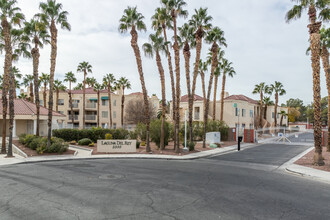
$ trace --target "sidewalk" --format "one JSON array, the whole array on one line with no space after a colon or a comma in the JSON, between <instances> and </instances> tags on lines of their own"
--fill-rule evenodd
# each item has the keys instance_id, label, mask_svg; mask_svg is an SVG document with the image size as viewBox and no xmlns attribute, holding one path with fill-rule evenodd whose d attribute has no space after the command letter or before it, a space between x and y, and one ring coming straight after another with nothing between
<instances>
[{"instance_id":1,"label":"sidewalk","mask_svg":"<svg viewBox=\"0 0 330 220\"><path fill-rule=\"evenodd\" d=\"M70 149L77 151L74 156L69 155L49 156L41 156L31 157L25 158L18 156L14 158L4 158L4 155L1 155L0 160L0 166L4 165L8 165L22 163L32 163L37 162L56 161L68 160L91 159L154 159L177 160L191 160L201 158L209 157L231 152L237 151L237 145L232 145L234 146L230 146L222 148L217 148L213 150L210 150L191 154L182 156L170 155L141 154L115 154L95 155L91 155L91 152L88 150L70 146ZM256 144L241 144L241 150L257 146Z\"/></svg>"}]
</instances>

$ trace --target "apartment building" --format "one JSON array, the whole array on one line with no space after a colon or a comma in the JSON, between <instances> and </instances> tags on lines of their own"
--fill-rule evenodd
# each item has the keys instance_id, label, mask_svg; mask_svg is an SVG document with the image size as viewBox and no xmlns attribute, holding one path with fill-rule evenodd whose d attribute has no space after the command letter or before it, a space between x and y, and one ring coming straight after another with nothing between
<instances>
[{"instance_id":1,"label":"apartment building","mask_svg":"<svg viewBox=\"0 0 330 220\"><path fill-rule=\"evenodd\" d=\"M110 128L110 119L109 102L109 98L107 90L100 91L100 99L98 104L97 91L96 93L93 88L86 88L85 93L85 110L86 108L85 117L85 128L97 127L98 117L100 122L100 126L104 128ZM72 102L74 122L72 125L72 118L70 105L69 100L69 95L68 91L60 91L58 99L58 112L65 115L65 120L58 121L59 127L66 128L83 128L83 90L72 90ZM125 127L127 129L131 129L133 125L126 124L124 119L124 126L121 123L121 110L122 90L117 90L111 94L111 99L112 107L111 105L112 119L112 128L118 128ZM143 93L132 93L125 96L124 109L130 100L137 99L143 99ZM43 99L43 88L39 93L40 103L43 107L45 102L48 106L49 96L49 91L46 91L46 103ZM148 99L156 109L159 109L159 100L157 96L154 95ZM54 103L53 110L57 111L56 110L56 92L54 92ZM125 108L124 110L124 117L125 119ZM98 106L99 104L99 113L98 110Z\"/></svg>"}]
</instances>

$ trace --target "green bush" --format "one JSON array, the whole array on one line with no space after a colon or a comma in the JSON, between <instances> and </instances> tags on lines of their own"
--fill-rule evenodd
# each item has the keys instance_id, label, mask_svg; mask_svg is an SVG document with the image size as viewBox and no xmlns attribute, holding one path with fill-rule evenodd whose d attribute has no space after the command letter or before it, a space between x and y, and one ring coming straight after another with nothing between
<instances>
[{"instance_id":1,"label":"green bush","mask_svg":"<svg viewBox=\"0 0 330 220\"><path fill-rule=\"evenodd\" d=\"M65 141L69 142L74 140L77 141L79 137L79 130L75 129L60 129L56 130L53 130L53 137L57 137L63 139Z\"/></svg>"},{"instance_id":2,"label":"green bush","mask_svg":"<svg viewBox=\"0 0 330 220\"><path fill-rule=\"evenodd\" d=\"M54 137L51 138L51 145L48 149L47 146L47 138L43 137L40 137L32 135L26 135L25 139L22 137L20 141L23 141L20 143L25 143L25 146L33 150L36 150L38 154L49 153L62 153L66 151L68 147L68 144L65 143L63 139L58 138Z\"/></svg>"},{"instance_id":3,"label":"green bush","mask_svg":"<svg viewBox=\"0 0 330 220\"><path fill-rule=\"evenodd\" d=\"M78 141L78 145L85 146L86 146L92 143L93 141L91 139L87 138L84 138Z\"/></svg>"},{"instance_id":4,"label":"green bush","mask_svg":"<svg viewBox=\"0 0 330 220\"><path fill-rule=\"evenodd\" d=\"M25 140L24 138L24 143L28 148L30 144L36 137L35 135L34 135L26 135Z\"/></svg>"},{"instance_id":5,"label":"green bush","mask_svg":"<svg viewBox=\"0 0 330 220\"><path fill-rule=\"evenodd\" d=\"M139 149L140 147L140 142L138 141L136 141L136 148Z\"/></svg>"},{"instance_id":6,"label":"green bush","mask_svg":"<svg viewBox=\"0 0 330 220\"><path fill-rule=\"evenodd\" d=\"M142 141L146 141L147 131L146 125L142 123L138 123L135 131L138 138Z\"/></svg>"},{"instance_id":7,"label":"green bush","mask_svg":"<svg viewBox=\"0 0 330 220\"><path fill-rule=\"evenodd\" d=\"M45 151L48 153L61 153L59 154L66 152L68 148L68 144L67 144L63 142L55 142Z\"/></svg>"},{"instance_id":8,"label":"green bush","mask_svg":"<svg viewBox=\"0 0 330 220\"><path fill-rule=\"evenodd\" d=\"M19 142L23 144L25 144L25 139L27 135L26 134L23 134L19 135Z\"/></svg>"},{"instance_id":9,"label":"green bush","mask_svg":"<svg viewBox=\"0 0 330 220\"><path fill-rule=\"evenodd\" d=\"M128 137L130 138L128 139L135 140L137 139L137 132L135 131L130 131Z\"/></svg>"},{"instance_id":10,"label":"green bush","mask_svg":"<svg viewBox=\"0 0 330 220\"><path fill-rule=\"evenodd\" d=\"M158 119L151 121L150 126L150 133L151 141L155 142L158 147L160 147L161 134L161 130L162 120ZM168 145L169 135L169 122L168 124L165 120L165 135L164 140L165 146Z\"/></svg>"},{"instance_id":11,"label":"green bush","mask_svg":"<svg viewBox=\"0 0 330 220\"><path fill-rule=\"evenodd\" d=\"M130 133L126 130L122 128L118 128L120 129L113 129L111 133L112 133L113 139L118 140L124 140L128 138L129 134Z\"/></svg>"},{"instance_id":12,"label":"green bush","mask_svg":"<svg viewBox=\"0 0 330 220\"><path fill-rule=\"evenodd\" d=\"M94 142L93 142L88 145L90 147L94 147Z\"/></svg>"},{"instance_id":13,"label":"green bush","mask_svg":"<svg viewBox=\"0 0 330 220\"><path fill-rule=\"evenodd\" d=\"M112 134L108 133L105 135L105 139L108 140L109 140L113 139Z\"/></svg>"},{"instance_id":14,"label":"green bush","mask_svg":"<svg viewBox=\"0 0 330 220\"><path fill-rule=\"evenodd\" d=\"M34 139L26 146L33 150L35 150L39 147L47 147L47 139L42 137L34 137Z\"/></svg>"},{"instance_id":15,"label":"green bush","mask_svg":"<svg viewBox=\"0 0 330 220\"><path fill-rule=\"evenodd\" d=\"M146 146L146 142L144 141L142 141L140 145L141 146Z\"/></svg>"},{"instance_id":16,"label":"green bush","mask_svg":"<svg viewBox=\"0 0 330 220\"><path fill-rule=\"evenodd\" d=\"M45 146L39 146L39 148L38 146L36 150L38 154L42 154L47 151L47 147Z\"/></svg>"},{"instance_id":17,"label":"green bush","mask_svg":"<svg viewBox=\"0 0 330 220\"><path fill-rule=\"evenodd\" d=\"M189 150L190 151L194 151L195 149L195 147L196 143L194 142L187 142L187 146ZM183 147L185 147L185 142L182 143Z\"/></svg>"}]
</instances>

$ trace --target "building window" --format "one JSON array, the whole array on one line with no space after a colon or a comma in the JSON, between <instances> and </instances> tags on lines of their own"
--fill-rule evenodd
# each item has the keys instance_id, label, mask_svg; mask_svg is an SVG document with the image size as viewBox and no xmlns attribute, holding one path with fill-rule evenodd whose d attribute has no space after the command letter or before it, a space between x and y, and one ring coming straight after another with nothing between
<instances>
[{"instance_id":1,"label":"building window","mask_svg":"<svg viewBox=\"0 0 330 220\"><path fill-rule=\"evenodd\" d=\"M242 117L245 117L246 115L246 109L242 109Z\"/></svg>"},{"instance_id":2,"label":"building window","mask_svg":"<svg viewBox=\"0 0 330 220\"><path fill-rule=\"evenodd\" d=\"M113 102L113 106L116 106L116 98Z\"/></svg>"},{"instance_id":3,"label":"building window","mask_svg":"<svg viewBox=\"0 0 330 220\"><path fill-rule=\"evenodd\" d=\"M253 110L250 110L250 117L253 118Z\"/></svg>"},{"instance_id":4,"label":"building window","mask_svg":"<svg viewBox=\"0 0 330 220\"><path fill-rule=\"evenodd\" d=\"M253 129L253 124L251 124L249 125L250 129Z\"/></svg>"},{"instance_id":5,"label":"building window","mask_svg":"<svg viewBox=\"0 0 330 220\"><path fill-rule=\"evenodd\" d=\"M113 114L113 118L116 118L116 111L114 111Z\"/></svg>"},{"instance_id":6,"label":"building window","mask_svg":"<svg viewBox=\"0 0 330 220\"><path fill-rule=\"evenodd\" d=\"M243 123L242 125L242 129L245 129L245 124Z\"/></svg>"},{"instance_id":7,"label":"building window","mask_svg":"<svg viewBox=\"0 0 330 220\"><path fill-rule=\"evenodd\" d=\"M235 116L239 116L239 109L237 108L235 108Z\"/></svg>"},{"instance_id":8,"label":"building window","mask_svg":"<svg viewBox=\"0 0 330 220\"><path fill-rule=\"evenodd\" d=\"M102 118L108 118L108 111L102 111Z\"/></svg>"},{"instance_id":9,"label":"building window","mask_svg":"<svg viewBox=\"0 0 330 220\"><path fill-rule=\"evenodd\" d=\"M116 129L116 123L113 123L113 129Z\"/></svg>"},{"instance_id":10,"label":"building window","mask_svg":"<svg viewBox=\"0 0 330 220\"><path fill-rule=\"evenodd\" d=\"M107 127L105 125L107 124L103 123L102 122L102 126L101 124L102 128L103 128Z\"/></svg>"},{"instance_id":11,"label":"building window","mask_svg":"<svg viewBox=\"0 0 330 220\"><path fill-rule=\"evenodd\" d=\"M108 106L109 102L109 100L102 100L102 106Z\"/></svg>"},{"instance_id":12,"label":"building window","mask_svg":"<svg viewBox=\"0 0 330 220\"><path fill-rule=\"evenodd\" d=\"M64 103L64 99L59 99L58 101L58 105L62 105L63 107Z\"/></svg>"},{"instance_id":13,"label":"building window","mask_svg":"<svg viewBox=\"0 0 330 220\"><path fill-rule=\"evenodd\" d=\"M272 117L274 120L275 116L275 113L273 111L272 113Z\"/></svg>"}]
</instances>

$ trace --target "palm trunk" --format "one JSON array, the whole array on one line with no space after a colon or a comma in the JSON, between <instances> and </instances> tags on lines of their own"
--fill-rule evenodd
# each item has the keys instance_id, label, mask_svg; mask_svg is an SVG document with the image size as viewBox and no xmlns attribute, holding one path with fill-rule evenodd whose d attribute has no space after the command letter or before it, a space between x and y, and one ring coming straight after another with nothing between
<instances>
[{"instance_id":1,"label":"palm trunk","mask_svg":"<svg viewBox=\"0 0 330 220\"><path fill-rule=\"evenodd\" d=\"M217 120L216 119L216 105L217 89L219 75L216 75L215 78L214 91L213 106L213 121Z\"/></svg>"},{"instance_id":2,"label":"palm trunk","mask_svg":"<svg viewBox=\"0 0 330 220\"><path fill-rule=\"evenodd\" d=\"M11 83L14 81L15 81L14 72L13 74L12 67L10 67L9 76L9 114L9 137L8 148L7 157L13 157L12 147L13 133L14 112L14 91L13 91L15 87L12 86L16 84Z\"/></svg>"},{"instance_id":3,"label":"palm trunk","mask_svg":"<svg viewBox=\"0 0 330 220\"><path fill-rule=\"evenodd\" d=\"M313 74L313 92L314 114L314 144L315 148L314 159L314 164L320 166L324 165L322 154L322 133L321 114L321 110L320 79L320 36L319 31L321 26L321 22L315 23L316 17L316 10L314 6L309 7L309 12L311 24L308 25L310 34L310 41L311 55Z\"/></svg>"},{"instance_id":4,"label":"palm trunk","mask_svg":"<svg viewBox=\"0 0 330 220\"><path fill-rule=\"evenodd\" d=\"M146 151L149 152L151 151L150 146L149 139L150 124L149 105L147 92L145 84L141 57L139 48L137 44L138 36L136 31L135 26L132 26L132 29L130 33L132 37L131 42L131 46L133 49L136 59L138 70L140 77L141 85L143 93L144 101L146 125L147 129L146 146Z\"/></svg>"},{"instance_id":5,"label":"palm trunk","mask_svg":"<svg viewBox=\"0 0 330 220\"><path fill-rule=\"evenodd\" d=\"M112 105L111 92L111 88L109 83L108 86L108 91L109 103L109 107L108 105L109 109L109 126L111 130L113 127L112 112Z\"/></svg>"},{"instance_id":6,"label":"palm trunk","mask_svg":"<svg viewBox=\"0 0 330 220\"><path fill-rule=\"evenodd\" d=\"M188 101L188 107L189 113L188 117L189 125L189 138L190 142L193 142L193 129L192 125L193 119L193 104L191 101L191 91L190 72L190 56L191 58L190 48L188 42L185 42L185 47L184 45L183 54L185 59L185 63L186 81L187 85Z\"/></svg>"},{"instance_id":7,"label":"palm trunk","mask_svg":"<svg viewBox=\"0 0 330 220\"><path fill-rule=\"evenodd\" d=\"M125 87L123 87L122 101L121 106L121 125L123 129L124 127L124 107L125 97L124 93Z\"/></svg>"},{"instance_id":8,"label":"palm trunk","mask_svg":"<svg viewBox=\"0 0 330 220\"><path fill-rule=\"evenodd\" d=\"M47 82L44 82L44 87L43 96L44 102L43 100L43 105L46 109L47 107L46 102L47 96L46 92L47 88Z\"/></svg>"},{"instance_id":9,"label":"palm trunk","mask_svg":"<svg viewBox=\"0 0 330 220\"><path fill-rule=\"evenodd\" d=\"M97 127L100 127L100 90L97 90L97 98L98 96L97 100L98 98L97 103Z\"/></svg>"},{"instance_id":10,"label":"palm trunk","mask_svg":"<svg viewBox=\"0 0 330 220\"><path fill-rule=\"evenodd\" d=\"M178 41L177 36L176 16L174 10L172 10L172 15L174 27L174 44L173 46L175 54L175 63L176 83L176 124L175 122L176 128L176 148L175 152L178 153L180 152L179 129L180 130L179 125L180 127L180 98L181 94L180 81L180 58Z\"/></svg>"},{"instance_id":11,"label":"palm trunk","mask_svg":"<svg viewBox=\"0 0 330 220\"><path fill-rule=\"evenodd\" d=\"M86 83L86 70L84 70L84 74L83 89L83 129L85 129L86 111L86 102L85 97L86 93L85 95Z\"/></svg>"},{"instance_id":12,"label":"palm trunk","mask_svg":"<svg viewBox=\"0 0 330 220\"><path fill-rule=\"evenodd\" d=\"M282 127L283 117L285 116L281 115L280 123L280 127Z\"/></svg>"},{"instance_id":13,"label":"palm trunk","mask_svg":"<svg viewBox=\"0 0 330 220\"><path fill-rule=\"evenodd\" d=\"M261 91L260 94L260 106L259 121L259 125L260 129L262 127L262 123L263 109L263 91ZM276 114L275 116L275 121L276 119ZM277 109L276 107L275 105L275 109ZM275 126L276 128L276 123Z\"/></svg>"},{"instance_id":14,"label":"palm trunk","mask_svg":"<svg viewBox=\"0 0 330 220\"><path fill-rule=\"evenodd\" d=\"M225 88L226 76L226 72L224 72L223 75L222 84L221 99L221 110L220 117L220 121L223 121L224 109L224 100Z\"/></svg>"},{"instance_id":15,"label":"palm trunk","mask_svg":"<svg viewBox=\"0 0 330 220\"><path fill-rule=\"evenodd\" d=\"M37 116L37 121L36 136L39 136L40 132L40 108L39 89L39 74L38 76L39 61L40 55L38 45L39 39L36 37L35 36L34 43L35 41L35 46L31 51L32 56L33 60L33 68L34 84L35 102L36 106Z\"/></svg>"},{"instance_id":16,"label":"palm trunk","mask_svg":"<svg viewBox=\"0 0 330 220\"><path fill-rule=\"evenodd\" d=\"M70 89L69 94L69 100L70 104L71 114L72 120L71 118L72 122L72 128L74 128L74 119L73 104L72 98L71 85L71 81L69 81L69 91Z\"/></svg>"},{"instance_id":17,"label":"palm trunk","mask_svg":"<svg viewBox=\"0 0 330 220\"><path fill-rule=\"evenodd\" d=\"M267 109L268 107L265 103L264 112L264 119L267 120Z\"/></svg>"},{"instance_id":18,"label":"palm trunk","mask_svg":"<svg viewBox=\"0 0 330 220\"><path fill-rule=\"evenodd\" d=\"M156 51L156 61L160 76L161 85L162 97L162 119L161 130L160 145L160 149L163 150L165 149L165 120L166 108L166 104L165 85L165 75L161 60L161 58L159 54L159 51Z\"/></svg>"},{"instance_id":19,"label":"palm trunk","mask_svg":"<svg viewBox=\"0 0 330 220\"><path fill-rule=\"evenodd\" d=\"M58 112L58 107L59 93L59 89L56 89L56 112Z\"/></svg>"},{"instance_id":20,"label":"palm trunk","mask_svg":"<svg viewBox=\"0 0 330 220\"><path fill-rule=\"evenodd\" d=\"M173 123L175 123L176 117L176 97L175 86L175 82L173 70L171 54L169 48L168 44L166 45L167 53L168 62L170 77L171 82L172 96L172 115ZM163 24L163 31L165 42L167 42L167 39L166 28ZM174 141L174 149L176 149L176 141ZM174 125L174 134L176 134L176 128Z\"/></svg>"},{"instance_id":21,"label":"palm trunk","mask_svg":"<svg viewBox=\"0 0 330 220\"><path fill-rule=\"evenodd\" d=\"M3 125L2 140L2 144L1 153L4 154L6 153L6 127L7 121L6 123L7 113L8 103L7 96L10 83L9 75L10 69L12 62L12 51L10 33L10 27L7 20L6 21L6 17L4 17L1 22L1 25L3 29L3 33L5 44L5 55L4 70L3 85L2 94L3 114L3 122L2 127Z\"/></svg>"},{"instance_id":22,"label":"palm trunk","mask_svg":"<svg viewBox=\"0 0 330 220\"><path fill-rule=\"evenodd\" d=\"M275 121L274 119L275 123L275 128L277 125L277 115L278 101L278 93L276 93L275 96L275 108L274 112L275 116Z\"/></svg>"},{"instance_id":23,"label":"palm trunk","mask_svg":"<svg viewBox=\"0 0 330 220\"><path fill-rule=\"evenodd\" d=\"M327 144L327 152L330 152L330 124L329 126L330 120L330 97L330 75L329 58L329 53L327 47L324 45L323 44L321 55L323 66L325 72L327 89L328 93L328 127Z\"/></svg>"},{"instance_id":24,"label":"palm trunk","mask_svg":"<svg viewBox=\"0 0 330 220\"><path fill-rule=\"evenodd\" d=\"M30 82L30 87L29 85L30 93L30 102L32 102L33 104L34 100L33 86L33 84L34 83Z\"/></svg>"},{"instance_id":25,"label":"palm trunk","mask_svg":"<svg viewBox=\"0 0 330 220\"><path fill-rule=\"evenodd\" d=\"M53 103L53 99L54 81L55 69L56 65L57 49L57 30L54 19L53 21L52 19L50 30L51 32L51 64L50 71L49 90L49 95L48 114L48 135L47 148L49 148L51 144L52 126L52 119Z\"/></svg>"},{"instance_id":26,"label":"palm trunk","mask_svg":"<svg viewBox=\"0 0 330 220\"><path fill-rule=\"evenodd\" d=\"M203 144L203 148L206 148L206 138L207 126L208 118L209 104L211 93L212 86L213 82L214 74L216 68L218 64L217 54L218 50L218 47L216 43L213 43L211 50L212 52L212 62L210 78L209 83L207 97L205 106L204 119L204 129Z\"/></svg>"}]
</instances>

